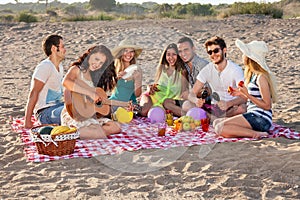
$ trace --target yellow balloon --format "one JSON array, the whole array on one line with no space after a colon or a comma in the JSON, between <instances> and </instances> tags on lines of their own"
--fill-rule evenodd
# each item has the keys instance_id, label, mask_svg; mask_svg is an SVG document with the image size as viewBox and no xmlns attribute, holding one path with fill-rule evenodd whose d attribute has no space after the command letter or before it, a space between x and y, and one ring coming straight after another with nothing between
<instances>
[{"instance_id":1,"label":"yellow balloon","mask_svg":"<svg viewBox=\"0 0 300 200\"><path fill-rule=\"evenodd\" d=\"M129 111L128 111L125 109L121 107L120 107L116 110L115 115L115 117L118 122L123 123L130 123L133 118L133 112Z\"/></svg>"}]
</instances>

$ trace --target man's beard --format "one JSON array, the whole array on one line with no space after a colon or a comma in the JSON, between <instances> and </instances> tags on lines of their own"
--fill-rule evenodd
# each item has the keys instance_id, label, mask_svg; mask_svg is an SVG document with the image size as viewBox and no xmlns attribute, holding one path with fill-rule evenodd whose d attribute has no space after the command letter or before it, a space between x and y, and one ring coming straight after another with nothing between
<instances>
[{"instance_id":1,"label":"man's beard","mask_svg":"<svg viewBox=\"0 0 300 200\"><path fill-rule=\"evenodd\" d=\"M225 56L222 52L221 57L222 58L218 61L214 63L217 65L223 62L225 58Z\"/></svg>"}]
</instances>

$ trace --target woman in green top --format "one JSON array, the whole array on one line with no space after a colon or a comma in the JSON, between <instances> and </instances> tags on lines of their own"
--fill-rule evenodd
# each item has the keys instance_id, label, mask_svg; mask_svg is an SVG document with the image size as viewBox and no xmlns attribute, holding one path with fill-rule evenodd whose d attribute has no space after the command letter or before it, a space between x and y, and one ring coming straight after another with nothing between
<instances>
[{"instance_id":1,"label":"woman in green top","mask_svg":"<svg viewBox=\"0 0 300 200\"><path fill-rule=\"evenodd\" d=\"M142 90L142 71L140 67L136 65L136 61L137 57L141 54L142 48L136 45L129 39L125 39L120 42L120 44L112 50L112 53L115 58L115 62L114 62L116 70L117 78L118 78L117 85L111 95L109 99L116 100L126 102L130 101L134 104L138 103L137 102L137 97L141 96ZM117 109L117 106L112 106L112 113Z\"/></svg>"},{"instance_id":2,"label":"woman in green top","mask_svg":"<svg viewBox=\"0 0 300 200\"><path fill-rule=\"evenodd\" d=\"M163 107L163 103L165 99L169 98L177 100L182 100L181 95L184 91L188 90L187 73L184 63L178 54L177 44L171 43L166 48L163 52L156 70L155 83L148 86L148 91L141 96L140 104L142 107L141 116L147 116L148 112L152 106L159 106Z\"/></svg>"}]
</instances>

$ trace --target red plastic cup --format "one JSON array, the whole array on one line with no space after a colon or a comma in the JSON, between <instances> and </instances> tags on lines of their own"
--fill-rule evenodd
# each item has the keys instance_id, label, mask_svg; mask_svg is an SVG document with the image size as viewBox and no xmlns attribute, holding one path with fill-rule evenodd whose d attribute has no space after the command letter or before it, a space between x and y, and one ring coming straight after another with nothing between
<instances>
[{"instance_id":1,"label":"red plastic cup","mask_svg":"<svg viewBox=\"0 0 300 200\"><path fill-rule=\"evenodd\" d=\"M208 132L209 128L209 124L210 124L209 118L203 118L205 119L201 119L201 125L202 129L204 132Z\"/></svg>"}]
</instances>

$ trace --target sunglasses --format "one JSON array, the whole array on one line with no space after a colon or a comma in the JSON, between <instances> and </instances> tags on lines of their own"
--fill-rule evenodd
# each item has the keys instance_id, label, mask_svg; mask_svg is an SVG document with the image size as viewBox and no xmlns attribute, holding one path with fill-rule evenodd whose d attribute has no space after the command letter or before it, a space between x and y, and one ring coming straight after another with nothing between
<instances>
[{"instance_id":1,"label":"sunglasses","mask_svg":"<svg viewBox=\"0 0 300 200\"><path fill-rule=\"evenodd\" d=\"M211 55L212 55L212 53L216 54L220 52L218 51L222 50L219 48L215 48L217 49L207 51L208 54Z\"/></svg>"}]
</instances>

